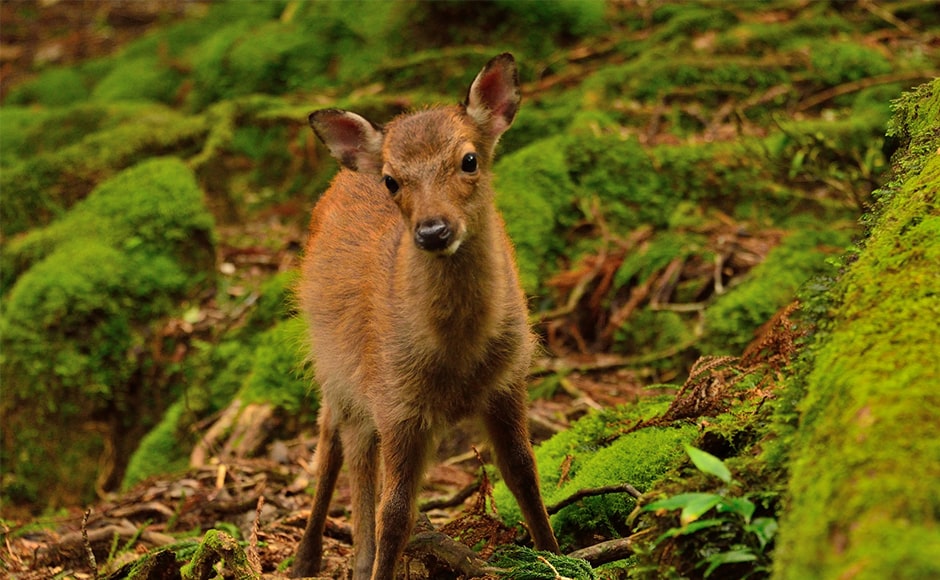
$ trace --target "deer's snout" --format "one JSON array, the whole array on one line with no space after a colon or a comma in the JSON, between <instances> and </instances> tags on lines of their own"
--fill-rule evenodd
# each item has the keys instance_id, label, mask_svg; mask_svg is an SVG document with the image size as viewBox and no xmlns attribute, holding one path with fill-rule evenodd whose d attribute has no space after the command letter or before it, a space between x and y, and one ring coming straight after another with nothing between
<instances>
[{"instance_id":1,"label":"deer's snout","mask_svg":"<svg viewBox=\"0 0 940 580\"><path fill-rule=\"evenodd\" d=\"M456 232L454 227L445 219L441 217L436 217L420 221L415 227L414 238L416 244L420 249L431 252L441 252L447 254L452 254L457 248L459 241L456 237Z\"/></svg>"}]
</instances>

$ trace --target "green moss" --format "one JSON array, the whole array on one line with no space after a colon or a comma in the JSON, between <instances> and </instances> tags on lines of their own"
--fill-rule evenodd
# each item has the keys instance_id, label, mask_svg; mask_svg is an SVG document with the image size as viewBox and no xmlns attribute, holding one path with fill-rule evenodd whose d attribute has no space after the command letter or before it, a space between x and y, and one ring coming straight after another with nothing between
<instances>
[{"instance_id":1,"label":"green moss","mask_svg":"<svg viewBox=\"0 0 940 580\"><path fill-rule=\"evenodd\" d=\"M184 396L171 406L159 424L150 431L132 455L122 485L126 488L152 475L169 473L186 467L193 443L191 425L197 421L227 407L237 397L244 405L257 404L271 405L278 411L297 420L313 423L319 405L307 365L306 327L301 318L292 316L292 289L296 281L297 271L289 271L270 278L260 288L260 295L245 325L227 335L217 344L198 343L183 365L187 386Z\"/></svg>"},{"instance_id":2,"label":"green moss","mask_svg":"<svg viewBox=\"0 0 940 580\"><path fill-rule=\"evenodd\" d=\"M781 525L781 537L775 565L775 578L839 578L850 574L856 578L927 578L940 574L940 567L932 554L940 544L937 517L940 506L934 483L940 478L940 428L932 411L940 406L936 385L940 379L940 367L936 363L936 344L940 343L940 327L932 323L940 313L936 292L940 242L940 159L934 154L940 143L936 130L922 132L927 121L919 115L919 108L935 108L940 100L940 82L935 81L900 103L893 130L908 144L917 143L922 147L903 150L897 164L902 179L894 184L892 194L884 197L869 238L834 290L837 301L827 333L820 335L805 386L806 394L800 406L802 424L794 447L789 508ZM920 163L909 158L912 154L925 156Z\"/></svg>"},{"instance_id":3,"label":"green moss","mask_svg":"<svg viewBox=\"0 0 940 580\"><path fill-rule=\"evenodd\" d=\"M494 169L498 206L504 216L509 233L515 246L522 285L529 294L536 294L540 283L554 268L554 261L563 249L557 234L558 223L564 220L564 213L569 212L574 200L574 186L569 177L562 139L553 138L535 143L512 154L502 157Z\"/></svg>"},{"instance_id":4,"label":"green moss","mask_svg":"<svg viewBox=\"0 0 940 580\"><path fill-rule=\"evenodd\" d=\"M260 336L258 346L255 351L253 364L239 397L246 403L256 402L269 404L293 414L297 414L303 410L313 410L307 402L312 395L311 388L312 384L307 378L303 367L306 358L306 324L301 318L297 317L278 324L273 328Z\"/></svg>"},{"instance_id":5,"label":"green moss","mask_svg":"<svg viewBox=\"0 0 940 580\"><path fill-rule=\"evenodd\" d=\"M677 56L673 50L655 46L628 63L608 67L592 76L585 84L585 89L612 99L626 96L643 101L657 101L675 92L682 95L695 94L697 101L716 106L730 95L737 96L783 84L788 81L788 72L776 64L754 58L738 56L709 60L686 56Z\"/></svg>"},{"instance_id":6,"label":"green moss","mask_svg":"<svg viewBox=\"0 0 940 580\"><path fill-rule=\"evenodd\" d=\"M377 39L360 35L349 22L353 19L350 7L324 3L299 5L289 18L283 16L290 11L270 14L268 18L247 18L241 14L203 40L193 53L193 71L194 89L189 98L191 106L200 109L216 101L254 93L281 94L295 89L325 86L343 71L335 66L343 54L355 54L366 58L373 51L372 57L380 58ZM356 59L349 59L350 66L355 67Z\"/></svg>"},{"instance_id":7,"label":"green moss","mask_svg":"<svg viewBox=\"0 0 940 580\"><path fill-rule=\"evenodd\" d=\"M80 499L66 494L88 494L96 473L78 468L72 461L94 464L86 459L95 453L74 457L74 449L85 449L91 440L102 441L101 431L123 432L116 445L132 444L159 412L171 390L162 371L140 354L153 349L153 325L169 314L186 295L211 280L214 265L213 220L202 204L202 195L191 172L177 159L158 159L141 164L102 184L64 219L16 240L4 254L6 275L13 271L9 293L4 299L2 366L5 393L2 407L5 425L20 425L4 443L4 454L14 459L6 464L7 477L36 489L36 495L52 502ZM113 418L106 429L96 428L91 418L103 416ZM34 422L48 430L41 433L24 425Z\"/></svg>"},{"instance_id":8,"label":"green moss","mask_svg":"<svg viewBox=\"0 0 940 580\"><path fill-rule=\"evenodd\" d=\"M779 186L775 184L767 168L762 161L766 155L757 142L746 139L736 142L691 144L683 146L661 146L651 149L650 155L661 181L660 187L661 194L669 196L677 204L680 200L706 203L709 208L717 209L741 219L769 218L779 202L777 198Z\"/></svg>"},{"instance_id":9,"label":"green moss","mask_svg":"<svg viewBox=\"0 0 940 580\"><path fill-rule=\"evenodd\" d=\"M113 68L95 86L91 95L93 100L108 102L125 100L130 101L138 100L159 102L173 104L182 83L182 74L166 66L155 56L150 56L122 61Z\"/></svg>"},{"instance_id":10,"label":"green moss","mask_svg":"<svg viewBox=\"0 0 940 580\"><path fill-rule=\"evenodd\" d=\"M604 134L598 135L585 132L576 134L566 145L569 168L572 178L578 186L591 195L596 195L603 203L605 216L617 230L630 230L642 224L663 224L673 202L668 192L660 191L658 180L649 157L635 137L623 138L617 135Z\"/></svg>"},{"instance_id":11,"label":"green moss","mask_svg":"<svg viewBox=\"0 0 940 580\"><path fill-rule=\"evenodd\" d=\"M678 428L647 428L622 437L608 447L599 450L583 463L565 484L546 496L549 502L560 500L580 490L628 482L642 492L651 488L675 463L683 458L683 445L693 441L697 433L697 428L691 424ZM591 533L619 536L628 532L627 519L637 503L628 494L614 494L605 496L586 498L577 505L565 508L552 518L553 526L561 538L578 538L589 541Z\"/></svg>"},{"instance_id":12,"label":"green moss","mask_svg":"<svg viewBox=\"0 0 940 580\"><path fill-rule=\"evenodd\" d=\"M564 0L553 2L533 2L521 3L510 0L499 0L491 3L466 4L462 3L403 3L403 17L397 33L409 39L402 45L394 41L389 43L403 52L419 50L439 50L443 47L469 45L510 48L518 55L525 55L531 61L547 57L585 34L602 32L610 27L605 18L606 4L597 0Z\"/></svg>"},{"instance_id":13,"label":"green moss","mask_svg":"<svg viewBox=\"0 0 940 580\"><path fill-rule=\"evenodd\" d=\"M832 228L823 231L807 228L791 233L781 245L771 251L763 262L750 271L744 281L719 297L706 311L706 328L707 338L702 350L711 354L739 354L754 339L754 332L776 312L795 299L800 286L816 275L827 272L827 257L848 247L852 230Z\"/></svg>"},{"instance_id":14,"label":"green moss","mask_svg":"<svg viewBox=\"0 0 940 580\"><path fill-rule=\"evenodd\" d=\"M638 405L586 416L536 449L536 457L540 473L543 497L547 505L559 502L580 489L627 483L642 491L650 488L672 465L674 461L685 456L681 446L694 440L696 430L694 426L675 428L647 428L616 438L616 430L663 411L669 403L666 399L644 400ZM562 510L552 517L553 526L562 544L569 547L583 544L594 532L615 535L625 534L627 517L635 505L633 498L625 494L613 494L586 499ZM521 514L507 487L500 481L493 493L500 515L506 522L514 524L521 521ZM562 482L563 466L567 462L568 467ZM605 443L613 437L613 443Z\"/></svg>"},{"instance_id":15,"label":"green moss","mask_svg":"<svg viewBox=\"0 0 940 580\"><path fill-rule=\"evenodd\" d=\"M13 241L3 255L5 287L22 272L63 245L86 239L94 239L144 259L147 255L162 254L171 256L185 266L192 275L198 276L214 270L213 219L204 207L203 196L192 172L179 160L168 158L148 161L126 171L103 183L60 220Z\"/></svg>"},{"instance_id":16,"label":"green moss","mask_svg":"<svg viewBox=\"0 0 940 580\"><path fill-rule=\"evenodd\" d=\"M0 188L4 193L4 202L0 208L0 221L6 234L15 234L36 226L48 224L83 197L101 180L150 156L159 155L171 150L184 155L208 130L205 121L198 117L187 117L157 105L104 105L97 107L82 105L52 115L42 127L57 132L57 136L42 137L42 148L37 155L22 155L21 162L13 164L0 173ZM70 115L81 117L89 114L94 122L101 122L101 129L83 119L66 120L64 130L77 138L67 143L52 122Z\"/></svg>"},{"instance_id":17,"label":"green moss","mask_svg":"<svg viewBox=\"0 0 940 580\"><path fill-rule=\"evenodd\" d=\"M642 309L635 312L615 335L617 351L628 353L632 356L667 352L673 349L681 349L695 342L694 322L673 311ZM657 366L671 366L676 362L670 358L658 362Z\"/></svg>"},{"instance_id":18,"label":"green moss","mask_svg":"<svg viewBox=\"0 0 940 580\"><path fill-rule=\"evenodd\" d=\"M757 22L743 22L739 25L731 28L716 41L717 47L721 52L739 53L745 51L755 54L762 54L769 51L783 49L796 38L806 37L817 38L849 33L853 31L853 24L840 15L834 14L814 15L807 17L796 17L785 21L769 23Z\"/></svg>"},{"instance_id":19,"label":"green moss","mask_svg":"<svg viewBox=\"0 0 940 580\"><path fill-rule=\"evenodd\" d=\"M597 576L587 561L547 552L541 552L518 546L507 546L497 551L490 560L491 564L500 571L496 573L497 577L504 580L556 580L560 578L566 578L570 580L596 580Z\"/></svg>"},{"instance_id":20,"label":"green moss","mask_svg":"<svg viewBox=\"0 0 940 580\"><path fill-rule=\"evenodd\" d=\"M737 23L738 19L732 11L716 6L704 6L691 2L681 4L665 5L655 10L652 17L654 23L662 23L655 32L654 39L656 43L666 43L673 40L685 40L709 31L726 29Z\"/></svg>"},{"instance_id":21,"label":"green moss","mask_svg":"<svg viewBox=\"0 0 940 580\"><path fill-rule=\"evenodd\" d=\"M4 452L12 460L5 463L6 477L35 489L35 495L54 504L85 500L96 471L86 459L100 453L102 436L88 426L76 427L72 424L97 413L110 412L119 418L137 412L131 379L138 365L131 353L143 346L141 337L133 332L135 305L140 308L167 307L166 299L152 293L153 276L159 279L163 293L179 292L185 279L172 263L163 262L165 270L130 262L118 250L86 239L83 243L66 245L37 264L19 279L9 295L2 320L4 393L2 409L11 437L5 440ZM78 481L85 483L79 497L73 496ZM75 450L83 449L90 454L75 458ZM138 283L152 288L138 293ZM98 453L87 449L96 440ZM42 432L28 425L44 425Z\"/></svg>"},{"instance_id":22,"label":"green moss","mask_svg":"<svg viewBox=\"0 0 940 580\"><path fill-rule=\"evenodd\" d=\"M139 446L130 459L121 484L122 489L127 489L153 475L181 472L187 468L189 459L186 446L182 445L180 440L186 438L180 434L183 416L186 411L186 400L180 400L169 407L155 428L142 438Z\"/></svg>"},{"instance_id":23,"label":"green moss","mask_svg":"<svg viewBox=\"0 0 940 580\"><path fill-rule=\"evenodd\" d=\"M835 41L826 39L811 41L801 48L808 49L814 76L827 85L837 85L887 73L893 69L892 65L884 54L879 51L856 42L846 41Z\"/></svg>"},{"instance_id":24,"label":"green moss","mask_svg":"<svg viewBox=\"0 0 940 580\"><path fill-rule=\"evenodd\" d=\"M201 580L217 574L217 565L221 562L222 569L230 576L238 580L252 580L259 577L254 572L247 556L237 540L225 532L218 530L209 530L205 535L196 552L189 563L183 566L180 571L183 580Z\"/></svg>"},{"instance_id":25,"label":"green moss","mask_svg":"<svg viewBox=\"0 0 940 580\"><path fill-rule=\"evenodd\" d=\"M12 89L5 101L6 104L17 105L29 105L36 104L51 107L60 107L78 103L88 98L89 90L86 81L80 73L74 68L54 68L43 72L36 78Z\"/></svg>"}]
</instances>

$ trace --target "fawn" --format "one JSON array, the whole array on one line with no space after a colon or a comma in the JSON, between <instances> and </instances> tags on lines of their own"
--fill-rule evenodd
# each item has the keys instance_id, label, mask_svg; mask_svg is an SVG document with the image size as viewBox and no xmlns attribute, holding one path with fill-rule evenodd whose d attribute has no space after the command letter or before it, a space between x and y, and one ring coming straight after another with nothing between
<instances>
[{"instance_id":1,"label":"fawn","mask_svg":"<svg viewBox=\"0 0 940 580\"><path fill-rule=\"evenodd\" d=\"M321 391L320 432L315 462L318 476L312 511L292 569L293 577L315 575L322 562L322 538L329 503L344 456L351 474L354 539L353 579L392 579L414 523L417 492L437 431L465 416L481 416L490 437L500 471L518 501L537 549L559 551L540 493L538 477L528 434L525 381L535 343L527 321L526 302L518 280L513 250L494 202L490 171L498 138L512 123L521 99L513 56L505 53L492 59L473 80L464 104L432 108L396 117L383 128L352 112L325 109L310 114L310 125L343 167L314 209L297 292L301 311L308 321L316 376Z\"/></svg>"}]
</instances>

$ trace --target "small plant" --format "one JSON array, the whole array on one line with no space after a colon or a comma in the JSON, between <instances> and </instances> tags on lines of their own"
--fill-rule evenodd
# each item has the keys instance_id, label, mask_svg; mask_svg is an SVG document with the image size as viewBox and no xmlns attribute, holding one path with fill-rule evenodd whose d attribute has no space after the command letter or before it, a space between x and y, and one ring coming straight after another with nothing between
<instances>
[{"instance_id":1,"label":"small plant","mask_svg":"<svg viewBox=\"0 0 940 580\"><path fill-rule=\"evenodd\" d=\"M770 561L767 548L773 539L778 527L776 519L772 517L753 517L758 505L745 496L733 496L730 492L732 487L737 485L729 470L719 458L687 444L685 449L696 468L703 473L717 478L724 484L716 493L696 492L683 493L645 505L641 511L654 512L681 510L679 517L680 526L671 528L657 538L654 546L670 538L698 534L704 530L718 530L722 532L721 539L730 538L729 549L721 551L710 549L700 550L701 559L695 567L705 567L704 577L708 577L722 565L736 563L753 563L753 567L744 576L767 571ZM709 546L715 548L715 542L710 537ZM711 513L712 517L702 518Z\"/></svg>"}]
</instances>

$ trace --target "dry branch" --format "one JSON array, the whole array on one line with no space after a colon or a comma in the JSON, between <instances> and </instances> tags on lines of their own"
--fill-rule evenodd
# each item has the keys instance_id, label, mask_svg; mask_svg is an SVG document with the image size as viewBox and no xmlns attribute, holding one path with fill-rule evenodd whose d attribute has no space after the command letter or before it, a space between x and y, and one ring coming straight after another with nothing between
<instances>
[{"instance_id":1,"label":"dry branch","mask_svg":"<svg viewBox=\"0 0 940 580\"><path fill-rule=\"evenodd\" d=\"M620 484L595 488L588 488L579 490L570 496L555 504L546 507L549 514L554 514L558 512L562 509L579 501L587 497L617 493L626 493L637 499L643 494L630 484Z\"/></svg>"},{"instance_id":2,"label":"dry branch","mask_svg":"<svg viewBox=\"0 0 940 580\"><path fill-rule=\"evenodd\" d=\"M82 564L89 563L87 551L97 548L98 554L107 554L116 535L120 539L126 541L136 538L142 543L152 546L165 546L178 541L169 535L148 531L139 532L137 528L127 523L109 525L90 531L83 527L81 531L65 534L60 541L48 545L36 551L36 564L41 565L60 565L65 563Z\"/></svg>"},{"instance_id":3,"label":"dry branch","mask_svg":"<svg viewBox=\"0 0 940 580\"><path fill-rule=\"evenodd\" d=\"M486 561L479 558L475 552L463 544L442 533L433 531L419 533L412 537L405 552L419 558L430 556L446 565L452 570L467 578L484 576L491 570Z\"/></svg>"},{"instance_id":4,"label":"dry branch","mask_svg":"<svg viewBox=\"0 0 940 580\"><path fill-rule=\"evenodd\" d=\"M623 559L628 557L633 554L633 537L615 539L603 542L577 550L568 554L569 557L583 559L587 561L594 567L607 563Z\"/></svg>"}]
</instances>

